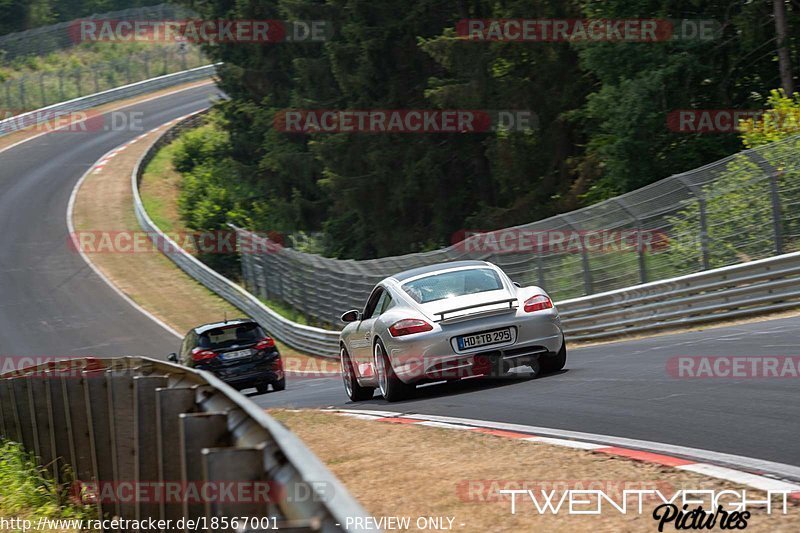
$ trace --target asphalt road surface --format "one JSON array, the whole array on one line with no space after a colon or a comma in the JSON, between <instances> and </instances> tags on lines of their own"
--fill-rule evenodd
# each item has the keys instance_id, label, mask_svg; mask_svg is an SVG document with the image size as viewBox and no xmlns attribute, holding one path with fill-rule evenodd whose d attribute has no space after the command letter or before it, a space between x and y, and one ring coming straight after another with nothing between
<instances>
[{"instance_id":1,"label":"asphalt road surface","mask_svg":"<svg viewBox=\"0 0 800 533\"><path fill-rule=\"evenodd\" d=\"M347 401L339 378L291 379L286 391L251 397L261 406L354 407L473 418L534 425L656 441L800 465L800 382L796 379L676 379L666 372L667 361L674 356L727 355L795 355L800 345L800 318L790 318L571 350L565 372L534 380L490 382L472 381L420 389L414 399L390 405L377 396L373 400L354 404ZM82 355L147 355L161 358L176 347L177 339L127 304L86 266L80 256L68 249L65 216L69 195L78 178L104 153L138 135L140 130L49 134L0 154L0 302L0 354L51 356ZM145 130L206 106L213 89L198 88L135 106L132 110L141 111Z\"/></svg>"},{"instance_id":2,"label":"asphalt road surface","mask_svg":"<svg viewBox=\"0 0 800 533\"><path fill-rule=\"evenodd\" d=\"M66 211L72 189L85 171L107 152L144 132L178 117L209 106L209 96L219 92L212 86L204 86L125 108L126 115L141 120L141 129L138 124L115 131L107 131L101 127L94 131L63 131L47 134L0 153L0 301L0 354L7 356L79 356L150 355L163 358L180 344L176 338L125 302L89 268L79 254L69 249Z\"/></svg>"},{"instance_id":3,"label":"asphalt road surface","mask_svg":"<svg viewBox=\"0 0 800 533\"><path fill-rule=\"evenodd\" d=\"M385 402L378 394L370 401L354 403L347 401L340 378L295 378L289 381L286 391L252 397L260 406L345 407L469 418L530 425L654 441L740 455L800 466L800 380L791 378L769 379L676 378L667 369L668 361L675 356L744 356L797 354L800 346L800 318L782 319L570 350L565 371L533 380L468 381L419 388L412 399L396 403Z\"/></svg>"}]
</instances>

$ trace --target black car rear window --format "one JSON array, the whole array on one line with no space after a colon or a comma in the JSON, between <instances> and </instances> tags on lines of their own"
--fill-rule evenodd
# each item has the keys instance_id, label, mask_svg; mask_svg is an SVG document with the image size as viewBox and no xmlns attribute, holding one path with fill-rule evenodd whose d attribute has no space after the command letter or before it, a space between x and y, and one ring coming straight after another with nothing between
<instances>
[{"instance_id":1,"label":"black car rear window","mask_svg":"<svg viewBox=\"0 0 800 533\"><path fill-rule=\"evenodd\" d=\"M210 349L221 349L230 347L236 345L250 344L264 338L265 335L257 324L237 324L229 326L212 329L201 334L199 338L199 347Z\"/></svg>"}]
</instances>

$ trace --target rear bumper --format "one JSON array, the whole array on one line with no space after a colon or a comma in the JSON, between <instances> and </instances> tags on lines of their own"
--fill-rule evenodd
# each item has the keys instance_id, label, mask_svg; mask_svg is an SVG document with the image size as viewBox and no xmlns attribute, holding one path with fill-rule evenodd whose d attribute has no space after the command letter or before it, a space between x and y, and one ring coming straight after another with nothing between
<instances>
[{"instance_id":1,"label":"rear bumper","mask_svg":"<svg viewBox=\"0 0 800 533\"><path fill-rule=\"evenodd\" d=\"M260 384L264 384L273 383L284 378L285 375L280 357L277 350L274 356L268 359L236 365L232 365L224 367L210 367L204 368L226 383L238 389L253 387Z\"/></svg>"},{"instance_id":2,"label":"rear bumper","mask_svg":"<svg viewBox=\"0 0 800 533\"><path fill-rule=\"evenodd\" d=\"M548 357L556 355L564 342L560 322L556 310L529 315L518 316L511 320L506 316L498 320L481 321L480 326L459 323L458 327L445 327L427 334L417 335L407 339L392 339L386 347L396 374L404 383L415 383L430 380L454 380L477 375L486 375L487 364L491 369L489 375L500 375L510 368L524 365L539 357ZM513 343L492 345L459 351L455 349L454 337L502 327L515 327L516 336Z\"/></svg>"}]
</instances>

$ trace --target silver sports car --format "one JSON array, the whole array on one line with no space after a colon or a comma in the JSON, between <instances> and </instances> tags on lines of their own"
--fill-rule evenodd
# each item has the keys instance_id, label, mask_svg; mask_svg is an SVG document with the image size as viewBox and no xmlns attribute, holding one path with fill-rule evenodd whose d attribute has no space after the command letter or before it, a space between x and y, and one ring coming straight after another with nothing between
<instances>
[{"instance_id":1,"label":"silver sports car","mask_svg":"<svg viewBox=\"0 0 800 533\"><path fill-rule=\"evenodd\" d=\"M520 369L528 376L561 370L566 362L566 348L558 313L548 295L538 287L522 287L515 283L497 266L483 261L459 261L412 269L387 278L376 285L368 299L363 311L353 310L344 313L341 318L347 324L340 336L340 359L345 390L352 401L371 399L376 386L387 401L397 401L407 396L418 384L485 376L513 375Z\"/></svg>"}]
</instances>

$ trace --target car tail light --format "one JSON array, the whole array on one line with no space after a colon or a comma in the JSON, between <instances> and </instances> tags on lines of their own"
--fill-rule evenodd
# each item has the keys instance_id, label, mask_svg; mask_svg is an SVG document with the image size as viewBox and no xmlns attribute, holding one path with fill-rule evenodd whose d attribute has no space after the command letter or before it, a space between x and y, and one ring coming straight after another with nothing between
<instances>
[{"instance_id":1,"label":"car tail light","mask_svg":"<svg viewBox=\"0 0 800 533\"><path fill-rule=\"evenodd\" d=\"M275 344L274 340L270 337L265 337L265 338L261 340L255 345L255 349L259 350L263 350L274 347L276 345Z\"/></svg>"},{"instance_id":2,"label":"car tail light","mask_svg":"<svg viewBox=\"0 0 800 533\"><path fill-rule=\"evenodd\" d=\"M201 348L196 348L191 351L192 356L192 360L196 362L206 361L215 358L218 354L210 350L206 350Z\"/></svg>"},{"instance_id":3,"label":"car tail light","mask_svg":"<svg viewBox=\"0 0 800 533\"><path fill-rule=\"evenodd\" d=\"M547 309L553 308L553 304L551 300L548 296L541 294L530 297L524 303L524 311L529 313Z\"/></svg>"},{"instance_id":4,"label":"car tail light","mask_svg":"<svg viewBox=\"0 0 800 533\"><path fill-rule=\"evenodd\" d=\"M397 337L411 334L424 332L433 330L433 326L424 320L418 319L403 319L393 324L389 329L390 333L393 337Z\"/></svg>"}]
</instances>

